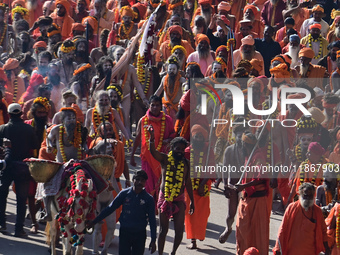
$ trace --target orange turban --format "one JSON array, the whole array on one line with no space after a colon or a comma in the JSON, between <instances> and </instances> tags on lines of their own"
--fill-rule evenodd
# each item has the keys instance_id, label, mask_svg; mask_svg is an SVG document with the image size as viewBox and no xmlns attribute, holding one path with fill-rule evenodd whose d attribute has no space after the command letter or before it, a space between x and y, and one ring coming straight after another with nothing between
<instances>
[{"instance_id":1,"label":"orange turban","mask_svg":"<svg viewBox=\"0 0 340 255\"><path fill-rule=\"evenodd\" d=\"M223 1L219 3L218 6L217 10L219 11L221 10L228 11L226 12L230 11L231 7L230 3L228 2Z\"/></svg>"},{"instance_id":2,"label":"orange turban","mask_svg":"<svg viewBox=\"0 0 340 255\"><path fill-rule=\"evenodd\" d=\"M56 0L55 5L56 6L59 4L63 5L66 10L67 13L69 13L70 5L69 1L65 0Z\"/></svg>"},{"instance_id":3,"label":"orange turban","mask_svg":"<svg viewBox=\"0 0 340 255\"><path fill-rule=\"evenodd\" d=\"M242 46L245 45L254 45L255 43L255 42L252 36L250 35L247 36L241 39Z\"/></svg>"},{"instance_id":4,"label":"orange turban","mask_svg":"<svg viewBox=\"0 0 340 255\"><path fill-rule=\"evenodd\" d=\"M259 72L261 72L263 69L263 62L260 60L253 58L250 62L254 69L258 71Z\"/></svg>"},{"instance_id":5,"label":"orange turban","mask_svg":"<svg viewBox=\"0 0 340 255\"><path fill-rule=\"evenodd\" d=\"M129 16L133 18L131 19L137 18L138 14L134 12L132 8L129 6L125 6L121 8L120 13L121 17L125 16Z\"/></svg>"},{"instance_id":6,"label":"orange turban","mask_svg":"<svg viewBox=\"0 0 340 255\"><path fill-rule=\"evenodd\" d=\"M313 24L309 26L310 31L312 29L316 29L314 28L321 30L322 28L321 24L317 23Z\"/></svg>"},{"instance_id":7,"label":"orange turban","mask_svg":"<svg viewBox=\"0 0 340 255\"><path fill-rule=\"evenodd\" d=\"M310 48L306 47L302 49L301 49L299 53L299 57L304 57L312 59L314 58L315 54L313 50Z\"/></svg>"},{"instance_id":8,"label":"orange turban","mask_svg":"<svg viewBox=\"0 0 340 255\"><path fill-rule=\"evenodd\" d=\"M211 5L212 4L212 0L198 0L198 4L210 4Z\"/></svg>"},{"instance_id":9,"label":"orange turban","mask_svg":"<svg viewBox=\"0 0 340 255\"><path fill-rule=\"evenodd\" d=\"M285 54L280 55L284 58L285 62L291 65L292 61L292 59L289 55Z\"/></svg>"},{"instance_id":10,"label":"orange turban","mask_svg":"<svg viewBox=\"0 0 340 255\"><path fill-rule=\"evenodd\" d=\"M257 15L259 11L255 5L249 4L245 6L243 12L244 13L249 9L251 9L253 13L255 16Z\"/></svg>"},{"instance_id":11,"label":"orange turban","mask_svg":"<svg viewBox=\"0 0 340 255\"><path fill-rule=\"evenodd\" d=\"M5 63L3 66L3 69L7 71L15 69L18 67L19 67L19 61L17 59L13 58L9 58Z\"/></svg>"},{"instance_id":12,"label":"orange turban","mask_svg":"<svg viewBox=\"0 0 340 255\"><path fill-rule=\"evenodd\" d=\"M193 137L194 135L199 133L203 135L205 141L209 140L208 139L208 134L207 130L202 127L201 125L196 124L192 126L191 131Z\"/></svg>"},{"instance_id":13,"label":"orange turban","mask_svg":"<svg viewBox=\"0 0 340 255\"><path fill-rule=\"evenodd\" d=\"M260 254L258 250L259 249L253 248L255 247L251 247L246 250L245 251L243 255L259 255Z\"/></svg>"},{"instance_id":14,"label":"orange turban","mask_svg":"<svg viewBox=\"0 0 340 255\"><path fill-rule=\"evenodd\" d=\"M279 83L283 82L285 79L288 83L290 80L290 71L289 73L287 64L283 63L281 64L280 64L271 69L270 68L270 73L273 75L276 82Z\"/></svg>"},{"instance_id":15,"label":"orange turban","mask_svg":"<svg viewBox=\"0 0 340 255\"><path fill-rule=\"evenodd\" d=\"M210 41L208 37L204 34L198 34L196 37L196 46L199 45L200 42L205 40L206 41L207 41L209 45L210 43Z\"/></svg>"},{"instance_id":16,"label":"orange turban","mask_svg":"<svg viewBox=\"0 0 340 255\"><path fill-rule=\"evenodd\" d=\"M73 30L85 32L85 26L83 24L79 23L73 23L72 25L72 29L70 30L75 31Z\"/></svg>"},{"instance_id":17,"label":"orange turban","mask_svg":"<svg viewBox=\"0 0 340 255\"><path fill-rule=\"evenodd\" d=\"M172 32L177 31L181 36L183 35L183 31L181 27L178 25L174 25L168 28L168 30L169 36Z\"/></svg>"},{"instance_id":18,"label":"orange turban","mask_svg":"<svg viewBox=\"0 0 340 255\"><path fill-rule=\"evenodd\" d=\"M42 41L39 41L37 42L33 45L33 49L42 48L47 48L47 46L46 42Z\"/></svg>"},{"instance_id":19,"label":"orange turban","mask_svg":"<svg viewBox=\"0 0 340 255\"><path fill-rule=\"evenodd\" d=\"M95 18L91 16L86 16L88 17L83 18L82 23L86 28L86 22L88 22L91 27L92 27L94 31L93 33L96 34L97 32L97 27L98 23L96 19Z\"/></svg>"},{"instance_id":20,"label":"orange turban","mask_svg":"<svg viewBox=\"0 0 340 255\"><path fill-rule=\"evenodd\" d=\"M3 68L0 68L0 80L8 81L7 80L7 76Z\"/></svg>"},{"instance_id":21,"label":"orange turban","mask_svg":"<svg viewBox=\"0 0 340 255\"><path fill-rule=\"evenodd\" d=\"M144 19L147 9L147 7L145 5L138 2L139 3L134 4L132 7L132 8L136 8L138 10L139 14L139 18L142 20Z\"/></svg>"}]
</instances>

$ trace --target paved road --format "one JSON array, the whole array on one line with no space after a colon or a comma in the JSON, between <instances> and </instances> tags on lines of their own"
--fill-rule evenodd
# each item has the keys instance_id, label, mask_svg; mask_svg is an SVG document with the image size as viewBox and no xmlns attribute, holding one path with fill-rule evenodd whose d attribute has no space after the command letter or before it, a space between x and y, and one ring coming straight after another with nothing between
<instances>
[{"instance_id":1,"label":"paved road","mask_svg":"<svg viewBox=\"0 0 340 255\"><path fill-rule=\"evenodd\" d=\"M197 254L202 255L206 254L223 255L235 254L235 232L233 232L225 244L221 244L217 241L220 234L224 229L225 225L225 217L227 208L226 199L223 195L222 190L218 189L212 188L211 195L211 212L207 228L206 237L205 241L198 241L199 250L189 250L185 248L191 242L186 238L185 234L181 245L178 250L177 254L182 255L190 255ZM44 226L40 224L40 228L38 234L29 234L27 238L16 238L13 236L15 219L16 205L15 195L11 190L7 203L7 208L8 222L7 224L8 234L0 234L0 254L9 255L48 255L48 248L45 242ZM275 239L281 222L282 216L272 214L270 224L270 250L275 244ZM166 240L165 253L167 255L171 253L174 236L173 225L171 222L169 229L168 236ZM115 237L109 249L109 254L118 254L118 229L115 232ZM86 236L86 239L84 247L84 254L88 255L92 254L92 245L91 236ZM31 222L27 218L25 230L28 233ZM130 167L130 173L132 174L137 168ZM139 166L140 160L136 156L136 162ZM147 238L147 248L151 239ZM58 248L58 254L62 254L62 250ZM278 204L274 203L273 207L275 208ZM148 250L144 254L150 254ZM120 227L118 222L117 229Z\"/></svg>"}]
</instances>

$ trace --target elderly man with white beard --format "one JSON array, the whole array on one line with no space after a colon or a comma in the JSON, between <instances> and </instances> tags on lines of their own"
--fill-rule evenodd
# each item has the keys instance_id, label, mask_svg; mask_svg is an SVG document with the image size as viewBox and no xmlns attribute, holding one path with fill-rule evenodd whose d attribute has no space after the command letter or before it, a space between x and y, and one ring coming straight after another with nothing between
<instances>
[{"instance_id":1,"label":"elderly man with white beard","mask_svg":"<svg viewBox=\"0 0 340 255\"><path fill-rule=\"evenodd\" d=\"M191 62L195 62L199 64L202 73L205 74L209 66L210 65L211 65L215 58L215 54L212 50L211 52L210 42L209 38L204 34L199 34L196 39L196 51L190 54L187 59L187 63Z\"/></svg>"},{"instance_id":2,"label":"elderly man with white beard","mask_svg":"<svg viewBox=\"0 0 340 255\"><path fill-rule=\"evenodd\" d=\"M198 4L201 6L197 8L193 16L192 20L195 20L196 16L200 15L201 16L204 18L206 27L208 26L211 20L211 18L215 13L215 12L212 5L212 0L198 0ZM193 27L193 24L190 25Z\"/></svg>"},{"instance_id":3,"label":"elderly man with white beard","mask_svg":"<svg viewBox=\"0 0 340 255\"><path fill-rule=\"evenodd\" d=\"M340 16L337 16L334 20L331 26L326 38L329 43L340 40Z\"/></svg>"},{"instance_id":4,"label":"elderly man with white beard","mask_svg":"<svg viewBox=\"0 0 340 255\"><path fill-rule=\"evenodd\" d=\"M285 53L289 55L292 59L291 67L293 67L293 69L296 65L300 65L299 55L299 51L303 48L304 48L304 45L301 45L299 36L296 34L289 36L289 44L282 49L282 53Z\"/></svg>"},{"instance_id":5,"label":"elderly man with white beard","mask_svg":"<svg viewBox=\"0 0 340 255\"><path fill-rule=\"evenodd\" d=\"M235 68L242 59L243 59L251 61L253 59L257 59L264 63L263 57L262 56L259 52L255 50L255 41L251 35L249 35L241 39L241 45L240 49L234 51L233 53L234 63ZM261 75L264 75L264 70L262 74L261 72Z\"/></svg>"},{"instance_id":6,"label":"elderly man with white beard","mask_svg":"<svg viewBox=\"0 0 340 255\"><path fill-rule=\"evenodd\" d=\"M88 110L86 116L85 126L89 131L89 135L94 138L97 134L98 128L103 121L103 117L113 125L116 138L120 137L118 132L118 128L120 129L127 141L131 139L130 133L126 129L117 111L111 107L109 95L107 91L100 90L95 96L96 102L95 107Z\"/></svg>"},{"instance_id":7,"label":"elderly man with white beard","mask_svg":"<svg viewBox=\"0 0 340 255\"><path fill-rule=\"evenodd\" d=\"M331 255L328 243L327 228L324 219L322 211L318 206L314 204L315 186L310 183L303 183L299 188L299 192L300 196L299 201L290 204L286 209L282 223L278 233L278 237L275 248L273 250L274 255L279 255L312 254L318 254L325 251L325 255Z\"/></svg>"},{"instance_id":8,"label":"elderly man with white beard","mask_svg":"<svg viewBox=\"0 0 340 255\"><path fill-rule=\"evenodd\" d=\"M296 69L299 74L300 78L305 78L309 79L308 85L312 88L318 87L324 91L325 90L325 86L324 86L327 82L328 80L323 78L327 78L329 75L325 68L321 66L311 64L312 59L315 55L314 51L310 48L307 48L307 47L300 50L299 55L300 60L301 64L298 66L296 66Z\"/></svg>"}]
</instances>

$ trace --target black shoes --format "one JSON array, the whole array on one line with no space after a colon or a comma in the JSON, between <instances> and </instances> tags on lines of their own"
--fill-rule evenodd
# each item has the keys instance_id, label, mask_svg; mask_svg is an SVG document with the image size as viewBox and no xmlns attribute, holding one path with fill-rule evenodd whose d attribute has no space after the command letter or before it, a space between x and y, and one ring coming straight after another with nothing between
<instances>
[{"instance_id":1,"label":"black shoes","mask_svg":"<svg viewBox=\"0 0 340 255\"><path fill-rule=\"evenodd\" d=\"M22 238L27 237L27 233L23 230L15 232L14 236L17 237Z\"/></svg>"}]
</instances>

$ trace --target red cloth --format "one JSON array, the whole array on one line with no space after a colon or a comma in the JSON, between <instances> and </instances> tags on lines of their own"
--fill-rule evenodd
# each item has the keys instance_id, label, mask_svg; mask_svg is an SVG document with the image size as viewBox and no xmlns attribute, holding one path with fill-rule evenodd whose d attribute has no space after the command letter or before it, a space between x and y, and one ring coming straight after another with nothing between
<instances>
[{"instance_id":1,"label":"red cloth","mask_svg":"<svg viewBox=\"0 0 340 255\"><path fill-rule=\"evenodd\" d=\"M183 202L183 204L185 200L185 196L184 193L173 199L173 202L169 202L165 200L165 196L163 192L160 189L157 205L157 209L158 207L161 211L161 213L165 213L168 218L168 219L179 211L179 209L175 202Z\"/></svg>"}]
</instances>

